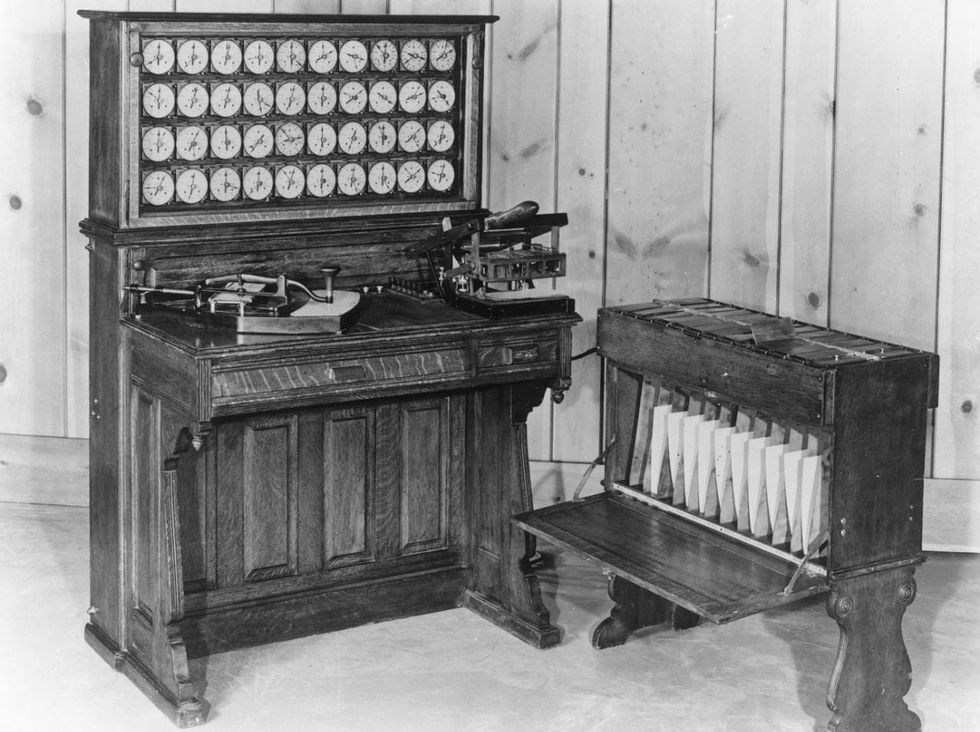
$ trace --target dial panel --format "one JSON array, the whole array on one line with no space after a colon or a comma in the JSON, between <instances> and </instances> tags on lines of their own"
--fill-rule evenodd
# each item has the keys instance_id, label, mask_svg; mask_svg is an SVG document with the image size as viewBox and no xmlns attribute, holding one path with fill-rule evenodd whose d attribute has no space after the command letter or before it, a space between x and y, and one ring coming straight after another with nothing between
<instances>
[{"instance_id":1,"label":"dial panel","mask_svg":"<svg viewBox=\"0 0 980 732\"><path fill-rule=\"evenodd\" d=\"M342 206L357 202L428 202L461 198L467 123L464 57L465 35L400 35L389 31L376 36L294 32L288 35L260 34L148 34L138 40L144 56L138 70L139 128L134 147L139 159L139 209L144 212L247 210L272 206Z\"/></svg>"}]
</instances>

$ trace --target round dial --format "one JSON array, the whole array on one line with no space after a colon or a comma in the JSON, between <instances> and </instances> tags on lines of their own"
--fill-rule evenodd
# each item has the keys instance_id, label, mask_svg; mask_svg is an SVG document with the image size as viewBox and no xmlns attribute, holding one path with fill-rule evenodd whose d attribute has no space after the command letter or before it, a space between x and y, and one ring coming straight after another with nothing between
<instances>
[{"instance_id":1,"label":"round dial","mask_svg":"<svg viewBox=\"0 0 980 732\"><path fill-rule=\"evenodd\" d=\"M394 189L396 182L396 172L393 166L388 162L384 161L374 164L370 169L368 175L368 183L372 192L379 194L385 194L389 193Z\"/></svg>"},{"instance_id":2,"label":"round dial","mask_svg":"<svg viewBox=\"0 0 980 732\"><path fill-rule=\"evenodd\" d=\"M429 87L428 97L429 107L433 110L439 112L445 112L452 108L456 97L454 88L448 81L442 80L437 80Z\"/></svg>"},{"instance_id":3,"label":"round dial","mask_svg":"<svg viewBox=\"0 0 980 732\"><path fill-rule=\"evenodd\" d=\"M212 172L210 180L210 192L213 199L223 202L235 200L241 194L242 183L240 175L234 168L224 167Z\"/></svg>"},{"instance_id":4,"label":"round dial","mask_svg":"<svg viewBox=\"0 0 980 732\"><path fill-rule=\"evenodd\" d=\"M333 192L336 184L336 175L334 171L330 166L321 163L313 166L308 170L306 178L307 189L309 193L317 197L324 197Z\"/></svg>"},{"instance_id":5,"label":"round dial","mask_svg":"<svg viewBox=\"0 0 980 732\"><path fill-rule=\"evenodd\" d=\"M369 94L369 102L372 110L380 114L386 114L395 108L397 101L397 92L393 84L388 81L379 81L371 86Z\"/></svg>"},{"instance_id":6,"label":"round dial","mask_svg":"<svg viewBox=\"0 0 980 732\"><path fill-rule=\"evenodd\" d=\"M273 64L275 57L271 44L264 40L254 40L246 45L244 52L244 64L246 69L250 72L256 74L263 74L269 71Z\"/></svg>"},{"instance_id":7,"label":"round dial","mask_svg":"<svg viewBox=\"0 0 980 732\"><path fill-rule=\"evenodd\" d=\"M338 190L345 195L357 195L363 191L366 183L366 175L362 165L355 163L348 163L341 167L338 173L337 180Z\"/></svg>"},{"instance_id":8,"label":"round dial","mask_svg":"<svg viewBox=\"0 0 980 732\"><path fill-rule=\"evenodd\" d=\"M175 140L172 132L169 128L161 127L152 127L144 132L141 146L144 156L151 161L159 162L167 159L172 155L175 148Z\"/></svg>"},{"instance_id":9,"label":"round dial","mask_svg":"<svg viewBox=\"0 0 980 732\"><path fill-rule=\"evenodd\" d=\"M366 67L368 59L368 52L366 47L361 41L355 40L349 40L343 43L339 51L339 60L340 66L344 71L356 73L362 71Z\"/></svg>"},{"instance_id":10,"label":"round dial","mask_svg":"<svg viewBox=\"0 0 980 732\"><path fill-rule=\"evenodd\" d=\"M276 107L279 112L289 115L295 115L302 111L306 103L305 91L301 85L296 82L291 81L283 83L279 86L276 92Z\"/></svg>"},{"instance_id":11,"label":"round dial","mask_svg":"<svg viewBox=\"0 0 980 732\"><path fill-rule=\"evenodd\" d=\"M307 143L309 151L314 154L320 156L326 155L332 152L336 145L337 136L333 127L324 122L320 122L313 125L309 128L307 136Z\"/></svg>"},{"instance_id":12,"label":"round dial","mask_svg":"<svg viewBox=\"0 0 980 732\"><path fill-rule=\"evenodd\" d=\"M221 125L213 130L211 134L210 143L211 151L214 156L223 159L230 159L238 155L241 150L242 144L242 137L237 127L230 125Z\"/></svg>"},{"instance_id":13,"label":"round dial","mask_svg":"<svg viewBox=\"0 0 980 732\"><path fill-rule=\"evenodd\" d=\"M276 60L279 70L290 73L295 73L301 70L306 60L306 51L303 45L297 40L291 39L284 42L280 43L276 51Z\"/></svg>"},{"instance_id":14,"label":"round dial","mask_svg":"<svg viewBox=\"0 0 980 732\"><path fill-rule=\"evenodd\" d=\"M427 175L427 180L430 187L437 191L443 192L449 190L453 183L455 175L455 171L452 164L448 160L442 159L438 159L429 164Z\"/></svg>"},{"instance_id":15,"label":"round dial","mask_svg":"<svg viewBox=\"0 0 980 732\"><path fill-rule=\"evenodd\" d=\"M223 40L218 42L212 47L211 59L212 66L216 72L223 74L231 74L237 72L241 66L243 58L241 48L238 43L231 40Z\"/></svg>"},{"instance_id":16,"label":"round dial","mask_svg":"<svg viewBox=\"0 0 980 732\"><path fill-rule=\"evenodd\" d=\"M370 129L368 137L370 148L374 151L380 153L389 153L394 147L397 140L397 134L393 125L384 119L373 124Z\"/></svg>"},{"instance_id":17,"label":"round dial","mask_svg":"<svg viewBox=\"0 0 980 732\"><path fill-rule=\"evenodd\" d=\"M243 102L245 110L250 114L254 116L263 116L273 109L275 96L271 87L267 84L263 82L256 82L245 86Z\"/></svg>"},{"instance_id":18,"label":"round dial","mask_svg":"<svg viewBox=\"0 0 980 732\"><path fill-rule=\"evenodd\" d=\"M289 164L282 167L276 172L275 179L275 188L278 195L289 199L299 197L305 188L305 177L303 172L298 166Z\"/></svg>"},{"instance_id":19,"label":"round dial","mask_svg":"<svg viewBox=\"0 0 980 732\"><path fill-rule=\"evenodd\" d=\"M455 63L456 57L456 52L455 47L451 41L447 39L437 39L432 43L429 54L431 67L436 70L441 71L448 71L452 69Z\"/></svg>"},{"instance_id":20,"label":"round dial","mask_svg":"<svg viewBox=\"0 0 980 732\"><path fill-rule=\"evenodd\" d=\"M208 149L208 137L204 128L197 126L188 126L179 128L176 139L176 146L177 156L182 159L190 161L195 161L204 157Z\"/></svg>"},{"instance_id":21,"label":"round dial","mask_svg":"<svg viewBox=\"0 0 980 732\"><path fill-rule=\"evenodd\" d=\"M398 50L394 43L388 39L381 39L373 43L370 53L371 66L376 70L386 72L392 70L396 65L398 61Z\"/></svg>"},{"instance_id":22,"label":"round dial","mask_svg":"<svg viewBox=\"0 0 980 732\"><path fill-rule=\"evenodd\" d=\"M175 53L173 47L170 42L160 39L154 39L147 42L143 47L143 66L149 72L157 75L166 73L173 68L175 59Z\"/></svg>"},{"instance_id":23,"label":"round dial","mask_svg":"<svg viewBox=\"0 0 980 732\"><path fill-rule=\"evenodd\" d=\"M176 195L179 200L186 203L198 203L203 200L207 193L208 189L208 183L207 178L201 170L197 169L188 169L181 172L176 179Z\"/></svg>"},{"instance_id":24,"label":"round dial","mask_svg":"<svg viewBox=\"0 0 980 732\"><path fill-rule=\"evenodd\" d=\"M413 80L404 83L399 90L399 102L401 107L405 112L412 113L416 113L420 111L424 108L426 97L426 90L421 82Z\"/></svg>"},{"instance_id":25,"label":"round dial","mask_svg":"<svg viewBox=\"0 0 980 732\"><path fill-rule=\"evenodd\" d=\"M243 178L243 189L246 196L253 200L265 200L271 195L273 188L273 177L271 172L266 168L259 166L254 166L245 171Z\"/></svg>"},{"instance_id":26,"label":"round dial","mask_svg":"<svg viewBox=\"0 0 980 732\"><path fill-rule=\"evenodd\" d=\"M267 156L272 152L274 144L274 136L270 128L263 124L256 124L247 128L244 135L243 144L246 154L254 158L261 158Z\"/></svg>"},{"instance_id":27,"label":"round dial","mask_svg":"<svg viewBox=\"0 0 980 732\"><path fill-rule=\"evenodd\" d=\"M427 51L425 46L420 40L412 39L404 42L401 49L400 57L402 68L408 71L417 72L425 67L427 60Z\"/></svg>"},{"instance_id":28,"label":"round dial","mask_svg":"<svg viewBox=\"0 0 980 732\"><path fill-rule=\"evenodd\" d=\"M409 120L401 125L398 131L398 143L402 150L408 152L418 152L423 148L426 138L426 133L424 128L421 123L415 120Z\"/></svg>"},{"instance_id":29,"label":"round dial","mask_svg":"<svg viewBox=\"0 0 980 732\"><path fill-rule=\"evenodd\" d=\"M332 42L327 40L317 40L309 46L309 65L312 70L318 73L326 73L331 71L336 67L338 56L336 48Z\"/></svg>"},{"instance_id":30,"label":"round dial","mask_svg":"<svg viewBox=\"0 0 980 732\"><path fill-rule=\"evenodd\" d=\"M156 206L164 205L168 203L172 200L174 193L174 181L172 175L167 171L151 171L143 180L141 188L143 196L147 203Z\"/></svg>"},{"instance_id":31,"label":"round dial","mask_svg":"<svg viewBox=\"0 0 980 732\"><path fill-rule=\"evenodd\" d=\"M276 149L280 154L288 156L294 156L300 154L304 148L305 136L301 127L295 123L291 122L286 122L278 127L275 134Z\"/></svg>"},{"instance_id":32,"label":"round dial","mask_svg":"<svg viewBox=\"0 0 980 732\"><path fill-rule=\"evenodd\" d=\"M211 94L211 106L213 111L220 116L225 117L229 117L238 113L241 109L243 100L242 93L237 85L230 83L221 83L214 87Z\"/></svg>"},{"instance_id":33,"label":"round dial","mask_svg":"<svg viewBox=\"0 0 980 732\"><path fill-rule=\"evenodd\" d=\"M337 99L337 93L333 85L325 81L320 81L310 85L307 95L307 104L309 108L313 113L323 115L328 114L333 110L336 105Z\"/></svg>"},{"instance_id":34,"label":"round dial","mask_svg":"<svg viewBox=\"0 0 980 732\"><path fill-rule=\"evenodd\" d=\"M351 81L344 84L341 88L339 94L339 101L341 109L346 112L352 114L360 113L365 107L367 103L367 92L363 84L357 81Z\"/></svg>"},{"instance_id":35,"label":"round dial","mask_svg":"<svg viewBox=\"0 0 980 732\"><path fill-rule=\"evenodd\" d=\"M450 123L444 120L437 120L430 125L427 137L428 147L432 150L438 152L444 152L448 150L452 147L455 137L454 129Z\"/></svg>"},{"instance_id":36,"label":"round dial","mask_svg":"<svg viewBox=\"0 0 980 732\"><path fill-rule=\"evenodd\" d=\"M338 133L338 146L343 153L352 154L360 153L364 148L366 143L366 134L364 126L357 122L349 122L341 127Z\"/></svg>"},{"instance_id":37,"label":"round dial","mask_svg":"<svg viewBox=\"0 0 980 732\"><path fill-rule=\"evenodd\" d=\"M183 85L179 89L177 95L177 108L181 114L187 117L197 117L203 115L207 109L209 98L208 92L202 84L194 82Z\"/></svg>"},{"instance_id":38,"label":"round dial","mask_svg":"<svg viewBox=\"0 0 980 732\"><path fill-rule=\"evenodd\" d=\"M397 178L398 184L402 191L409 193L414 193L420 190L425 182L426 176L424 168L419 162L413 160L404 162L398 169Z\"/></svg>"},{"instance_id":39,"label":"round dial","mask_svg":"<svg viewBox=\"0 0 980 732\"><path fill-rule=\"evenodd\" d=\"M180 71L189 74L199 74L204 71L207 67L209 57L207 48L203 42L195 39L183 41L179 46L177 52L177 65Z\"/></svg>"},{"instance_id":40,"label":"round dial","mask_svg":"<svg viewBox=\"0 0 980 732\"><path fill-rule=\"evenodd\" d=\"M152 117L157 118L165 117L173 111L175 104L175 95L173 90L170 86L159 83L154 83L145 88L142 99L142 103L145 113Z\"/></svg>"}]
</instances>

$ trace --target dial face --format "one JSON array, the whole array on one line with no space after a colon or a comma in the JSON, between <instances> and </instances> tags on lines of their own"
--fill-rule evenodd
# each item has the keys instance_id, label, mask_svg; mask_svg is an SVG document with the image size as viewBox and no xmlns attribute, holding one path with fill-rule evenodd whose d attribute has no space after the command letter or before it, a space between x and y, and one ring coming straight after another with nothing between
<instances>
[{"instance_id":1,"label":"dial face","mask_svg":"<svg viewBox=\"0 0 980 732\"><path fill-rule=\"evenodd\" d=\"M445 112L452 108L455 101L455 91L452 85L448 81L442 80L438 80L431 85L429 89L428 96L429 107L433 110L439 112Z\"/></svg>"},{"instance_id":2,"label":"dial face","mask_svg":"<svg viewBox=\"0 0 980 732\"><path fill-rule=\"evenodd\" d=\"M244 56L244 64L246 69L250 72L256 74L264 74L270 70L275 59L275 55L271 44L264 40L254 40L245 45Z\"/></svg>"},{"instance_id":3,"label":"dial face","mask_svg":"<svg viewBox=\"0 0 980 732\"><path fill-rule=\"evenodd\" d=\"M337 180L338 190L345 195L356 195L360 193L364 190L366 182L366 175L362 166L356 163L348 163L341 167L338 173Z\"/></svg>"},{"instance_id":4,"label":"dial face","mask_svg":"<svg viewBox=\"0 0 980 732\"><path fill-rule=\"evenodd\" d=\"M450 189L454 181L455 171L452 164L447 160L443 159L439 159L432 162L429 166L427 174L427 180L430 187L437 191L444 192Z\"/></svg>"},{"instance_id":5,"label":"dial face","mask_svg":"<svg viewBox=\"0 0 980 732\"><path fill-rule=\"evenodd\" d=\"M207 178L201 170L195 169L188 169L181 172L178 176L176 182L176 193L178 200L187 203L198 203L203 200L208 191L208 183Z\"/></svg>"},{"instance_id":6,"label":"dial face","mask_svg":"<svg viewBox=\"0 0 980 732\"><path fill-rule=\"evenodd\" d=\"M172 131L168 128L158 126L150 128L144 132L141 145L143 153L146 158L155 162L159 162L168 159L173 154L175 147L175 140Z\"/></svg>"},{"instance_id":7,"label":"dial face","mask_svg":"<svg viewBox=\"0 0 980 732\"><path fill-rule=\"evenodd\" d=\"M370 53L371 66L376 70L386 72L392 70L396 65L398 61L398 50L394 43L388 39L381 39L373 43Z\"/></svg>"},{"instance_id":8,"label":"dial face","mask_svg":"<svg viewBox=\"0 0 980 732\"><path fill-rule=\"evenodd\" d=\"M244 192L247 197L252 200L265 200L270 196L273 190L273 175L268 169L260 166L255 166L246 170L243 177L242 186Z\"/></svg>"},{"instance_id":9,"label":"dial face","mask_svg":"<svg viewBox=\"0 0 980 732\"><path fill-rule=\"evenodd\" d=\"M369 102L372 110L380 114L386 114L395 108L397 101L397 92L393 84L388 81L379 81L371 86L369 94Z\"/></svg>"},{"instance_id":10,"label":"dial face","mask_svg":"<svg viewBox=\"0 0 980 732\"><path fill-rule=\"evenodd\" d=\"M325 122L313 124L309 129L307 137L307 143L309 151L314 154L320 156L326 155L332 152L336 145L337 136L334 128Z\"/></svg>"},{"instance_id":11,"label":"dial face","mask_svg":"<svg viewBox=\"0 0 980 732\"><path fill-rule=\"evenodd\" d=\"M236 156L240 153L242 145L242 137L237 127L230 125L221 125L213 130L211 134L210 143L211 151L214 156L223 159L230 159Z\"/></svg>"},{"instance_id":12,"label":"dial face","mask_svg":"<svg viewBox=\"0 0 980 732\"><path fill-rule=\"evenodd\" d=\"M279 85L276 94L276 109L283 114L290 115L295 115L302 111L306 103L306 99L305 92L302 86L296 82L290 81Z\"/></svg>"},{"instance_id":13,"label":"dial face","mask_svg":"<svg viewBox=\"0 0 980 732\"><path fill-rule=\"evenodd\" d=\"M207 48L204 43L199 40L193 39L182 42L179 46L177 52L177 65L180 71L189 74L199 74L207 68L209 57Z\"/></svg>"},{"instance_id":14,"label":"dial face","mask_svg":"<svg viewBox=\"0 0 980 732\"><path fill-rule=\"evenodd\" d=\"M303 149L305 141L305 136L301 127L295 123L288 122L281 125L276 129L275 138L276 148L279 153L283 155L292 156L298 155Z\"/></svg>"},{"instance_id":15,"label":"dial face","mask_svg":"<svg viewBox=\"0 0 980 732\"><path fill-rule=\"evenodd\" d=\"M426 101L426 88L418 81L412 80L404 83L399 90L399 103L403 111L410 113L417 113L423 109Z\"/></svg>"},{"instance_id":16,"label":"dial face","mask_svg":"<svg viewBox=\"0 0 980 732\"><path fill-rule=\"evenodd\" d=\"M440 71L448 71L452 69L455 63L456 57L456 52L455 47L451 41L447 39L438 39L432 43L429 54L430 64L433 69Z\"/></svg>"},{"instance_id":17,"label":"dial face","mask_svg":"<svg viewBox=\"0 0 980 732\"><path fill-rule=\"evenodd\" d=\"M212 67L217 72L223 74L231 74L238 71L242 64L243 57L241 48L238 43L231 40L223 40L218 42L212 47L211 58Z\"/></svg>"},{"instance_id":18,"label":"dial face","mask_svg":"<svg viewBox=\"0 0 980 732\"><path fill-rule=\"evenodd\" d=\"M194 161L198 160L204 157L208 149L208 137L206 132L202 127L196 126L187 126L179 129L176 138L176 148L177 156L183 160Z\"/></svg>"},{"instance_id":19,"label":"dial face","mask_svg":"<svg viewBox=\"0 0 980 732\"><path fill-rule=\"evenodd\" d=\"M401 190L408 193L414 193L420 190L425 182L426 178L426 174L422 165L416 161L407 161L398 168L397 178L398 184Z\"/></svg>"},{"instance_id":20,"label":"dial face","mask_svg":"<svg viewBox=\"0 0 980 732\"><path fill-rule=\"evenodd\" d=\"M309 65L312 70L318 73L326 73L332 71L336 66L338 58L336 47L331 41L325 40L317 40L310 45L309 50Z\"/></svg>"},{"instance_id":21,"label":"dial face","mask_svg":"<svg viewBox=\"0 0 980 732\"><path fill-rule=\"evenodd\" d=\"M271 129L267 126L263 124L258 124L248 127L245 131L243 142L243 146L247 155L254 158L261 158L267 156L273 150L274 142L274 136Z\"/></svg>"},{"instance_id":22,"label":"dial face","mask_svg":"<svg viewBox=\"0 0 980 732\"><path fill-rule=\"evenodd\" d=\"M223 167L213 172L210 179L210 192L213 199L224 202L235 200L240 196L242 185L241 177L235 169L227 167Z\"/></svg>"},{"instance_id":23,"label":"dial face","mask_svg":"<svg viewBox=\"0 0 980 732\"><path fill-rule=\"evenodd\" d=\"M379 194L385 194L389 193L394 189L396 182L396 172L393 166L388 162L384 161L374 164L370 169L368 175L368 183L372 192Z\"/></svg>"},{"instance_id":24,"label":"dial face","mask_svg":"<svg viewBox=\"0 0 980 732\"><path fill-rule=\"evenodd\" d=\"M355 154L359 153L364 149L367 139L366 131L362 124L355 122L350 122L343 125L338 132L338 146L342 152L349 154Z\"/></svg>"},{"instance_id":25,"label":"dial face","mask_svg":"<svg viewBox=\"0 0 980 732\"><path fill-rule=\"evenodd\" d=\"M426 140L426 133L424 128L421 123L415 120L409 120L401 125L398 131L398 142L401 149L407 152L419 152L423 147Z\"/></svg>"},{"instance_id":26,"label":"dial face","mask_svg":"<svg viewBox=\"0 0 980 732\"><path fill-rule=\"evenodd\" d=\"M343 43L339 51L339 59L340 67L345 71L354 73L362 71L366 67L368 60L368 52L366 46L361 41L355 40L349 40Z\"/></svg>"},{"instance_id":27,"label":"dial face","mask_svg":"<svg viewBox=\"0 0 980 732\"><path fill-rule=\"evenodd\" d=\"M149 72L157 75L167 73L173 68L175 59L175 54L173 46L168 41L160 39L154 39L147 42L143 47L143 67Z\"/></svg>"},{"instance_id":28,"label":"dial face","mask_svg":"<svg viewBox=\"0 0 980 732\"><path fill-rule=\"evenodd\" d=\"M241 110L243 100L242 93L237 85L230 83L222 83L215 86L212 91L211 98L211 105L214 112L220 116L225 117L229 117L236 114Z\"/></svg>"},{"instance_id":29,"label":"dial face","mask_svg":"<svg viewBox=\"0 0 980 732\"><path fill-rule=\"evenodd\" d=\"M298 197L303 191L305 187L305 177L303 172L297 165L285 165L276 172L275 181L275 188L278 195L284 198L290 199Z\"/></svg>"},{"instance_id":30,"label":"dial face","mask_svg":"<svg viewBox=\"0 0 980 732\"><path fill-rule=\"evenodd\" d=\"M333 85L324 81L320 81L310 85L307 95L307 104L310 110L316 114L327 114L333 111L337 101L337 93Z\"/></svg>"},{"instance_id":31,"label":"dial face","mask_svg":"<svg viewBox=\"0 0 980 732\"><path fill-rule=\"evenodd\" d=\"M454 129L450 123L445 120L437 120L430 125L427 137L428 147L432 150L438 152L444 152L448 150L452 147L455 137Z\"/></svg>"},{"instance_id":32,"label":"dial face","mask_svg":"<svg viewBox=\"0 0 980 732\"><path fill-rule=\"evenodd\" d=\"M175 104L175 95L173 90L170 86L159 83L154 83L145 88L142 99L142 103L145 113L154 118L160 118L168 116L173 111Z\"/></svg>"},{"instance_id":33,"label":"dial face","mask_svg":"<svg viewBox=\"0 0 980 732\"><path fill-rule=\"evenodd\" d=\"M367 103L368 94L363 84L358 81L351 81L344 84L340 90L339 97L340 107L346 112L352 114L360 113L365 107Z\"/></svg>"},{"instance_id":34,"label":"dial face","mask_svg":"<svg viewBox=\"0 0 980 732\"><path fill-rule=\"evenodd\" d=\"M183 85L179 89L177 95L177 108L181 114L187 117L197 117L203 115L207 109L209 100L209 96L207 91L203 85L199 83L194 82Z\"/></svg>"},{"instance_id":35,"label":"dial face","mask_svg":"<svg viewBox=\"0 0 980 732\"><path fill-rule=\"evenodd\" d=\"M275 96L271 87L267 84L263 82L255 82L245 87L243 102L245 110L250 114L254 116L263 116L273 109Z\"/></svg>"},{"instance_id":36,"label":"dial face","mask_svg":"<svg viewBox=\"0 0 980 732\"><path fill-rule=\"evenodd\" d=\"M174 179L168 171L151 171L143 180L141 188L143 196L147 203L156 206L167 204L173 199L174 191Z\"/></svg>"},{"instance_id":37,"label":"dial face","mask_svg":"<svg viewBox=\"0 0 980 732\"><path fill-rule=\"evenodd\" d=\"M425 45L420 41L416 39L412 39L404 42L401 49L400 57L402 68L408 71L417 72L425 67L427 60L427 51Z\"/></svg>"},{"instance_id":38,"label":"dial face","mask_svg":"<svg viewBox=\"0 0 980 732\"><path fill-rule=\"evenodd\" d=\"M289 73L296 73L302 69L306 61L306 51L304 47L298 40L292 39L280 43L276 51L276 62L279 70Z\"/></svg>"},{"instance_id":39,"label":"dial face","mask_svg":"<svg viewBox=\"0 0 980 732\"><path fill-rule=\"evenodd\" d=\"M374 151L380 153L389 153L394 147L397 140L397 134L393 125L384 119L373 124L370 129L368 137L370 148Z\"/></svg>"},{"instance_id":40,"label":"dial face","mask_svg":"<svg viewBox=\"0 0 980 732\"><path fill-rule=\"evenodd\" d=\"M333 192L336 184L336 175L330 166L321 163L313 166L308 170L306 178L307 189L310 194L319 197L324 197Z\"/></svg>"}]
</instances>

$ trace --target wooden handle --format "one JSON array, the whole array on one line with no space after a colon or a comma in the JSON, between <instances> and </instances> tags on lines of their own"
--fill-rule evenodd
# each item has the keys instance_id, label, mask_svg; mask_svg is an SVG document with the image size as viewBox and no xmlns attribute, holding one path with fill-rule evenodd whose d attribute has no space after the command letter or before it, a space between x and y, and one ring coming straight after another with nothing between
<instances>
[{"instance_id":1,"label":"wooden handle","mask_svg":"<svg viewBox=\"0 0 980 732\"><path fill-rule=\"evenodd\" d=\"M537 203L533 201L524 201L506 210L490 214L486 218L483 226L487 229L503 228L518 223L534 216L537 212L539 207Z\"/></svg>"}]
</instances>

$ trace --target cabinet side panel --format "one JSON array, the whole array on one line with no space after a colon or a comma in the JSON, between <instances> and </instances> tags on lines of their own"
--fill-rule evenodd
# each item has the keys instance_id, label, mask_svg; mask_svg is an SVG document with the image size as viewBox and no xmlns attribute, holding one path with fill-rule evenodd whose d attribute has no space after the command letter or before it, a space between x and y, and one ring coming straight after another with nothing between
<instances>
[{"instance_id":1,"label":"cabinet side panel","mask_svg":"<svg viewBox=\"0 0 980 732\"><path fill-rule=\"evenodd\" d=\"M89 156L89 217L120 224L121 183L125 178L120 166L120 157L122 150L122 132L125 123L121 100L122 77L120 70L122 23L106 20L92 21L90 41L90 122L91 126Z\"/></svg>"}]
</instances>

